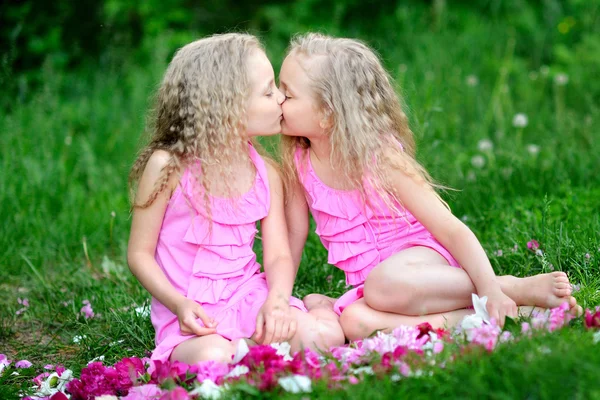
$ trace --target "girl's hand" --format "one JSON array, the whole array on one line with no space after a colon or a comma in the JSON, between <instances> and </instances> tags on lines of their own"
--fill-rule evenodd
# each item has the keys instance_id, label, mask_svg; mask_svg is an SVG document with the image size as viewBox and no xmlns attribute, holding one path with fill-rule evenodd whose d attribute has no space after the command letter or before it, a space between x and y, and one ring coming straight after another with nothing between
<instances>
[{"instance_id":1,"label":"girl's hand","mask_svg":"<svg viewBox=\"0 0 600 400\"><path fill-rule=\"evenodd\" d=\"M284 300L281 296L273 296L269 295L267 299L259 311L257 318L254 339L257 343L264 344L279 343L290 340L296 334L297 323L290 313L289 301Z\"/></svg>"},{"instance_id":2,"label":"girl's hand","mask_svg":"<svg viewBox=\"0 0 600 400\"><path fill-rule=\"evenodd\" d=\"M208 317L208 316L200 304L190 299L184 297L176 306L175 314L177 315L181 333L184 335L193 335L202 336L216 333L216 324L213 319ZM204 327L197 322L197 318L200 318L204 325Z\"/></svg>"},{"instance_id":3,"label":"girl's hand","mask_svg":"<svg viewBox=\"0 0 600 400\"><path fill-rule=\"evenodd\" d=\"M495 319L501 327L504 326L506 316L507 317L516 318L518 315L518 311L516 303L499 289L497 289L490 292L481 293L488 297L487 306L488 313L490 317Z\"/></svg>"}]
</instances>

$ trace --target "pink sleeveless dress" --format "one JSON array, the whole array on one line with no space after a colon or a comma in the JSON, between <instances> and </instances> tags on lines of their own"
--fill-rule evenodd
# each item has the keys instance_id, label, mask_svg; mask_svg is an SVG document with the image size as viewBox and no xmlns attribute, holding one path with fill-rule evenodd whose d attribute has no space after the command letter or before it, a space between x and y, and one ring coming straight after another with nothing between
<instances>
[{"instance_id":1,"label":"pink sleeveless dress","mask_svg":"<svg viewBox=\"0 0 600 400\"><path fill-rule=\"evenodd\" d=\"M168 204L159 236L155 254L157 262L173 286L183 295L198 302L217 323L217 333L230 340L251 337L255 331L256 317L268 294L268 290L265 273L261 273L253 248L257 222L268 215L270 204L270 192L265 162L250 144L249 152L256 169L256 179L250 191L234 201L230 199L213 196L209 198L213 222L211 235L209 231L209 223L203 206L204 202L195 186L196 182L189 167L184 173ZM151 318L155 331L156 346L151 359L167 361L176 346L193 336L181 334L177 317L153 297L151 307ZM292 297L289 304L301 310L307 311L301 300Z\"/></svg>"},{"instance_id":2,"label":"pink sleeveless dress","mask_svg":"<svg viewBox=\"0 0 600 400\"><path fill-rule=\"evenodd\" d=\"M382 198L375 191L367 192L373 207L363 207L359 190L339 190L331 188L322 182L315 172L311 163L309 150L297 149L295 155L295 163L300 181L304 188L307 203L316 224L316 232L324 246L328 251L328 262L345 272L346 283L354 287L339 298L333 307L337 314L341 314L344 308L363 297L364 283L370 271L381 262L399 251L416 246L423 246L431 248L443 256L452 267L460 267L458 263L452 256L414 216L405 209L400 216L394 217ZM404 210L399 204L395 204L398 209Z\"/></svg>"}]
</instances>

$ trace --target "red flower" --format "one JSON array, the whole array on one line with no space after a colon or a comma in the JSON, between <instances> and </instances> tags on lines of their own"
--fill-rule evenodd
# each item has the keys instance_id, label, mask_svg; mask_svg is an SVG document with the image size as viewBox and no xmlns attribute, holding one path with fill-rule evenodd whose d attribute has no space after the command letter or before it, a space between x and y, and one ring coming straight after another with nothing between
<instances>
[{"instance_id":1,"label":"red flower","mask_svg":"<svg viewBox=\"0 0 600 400\"><path fill-rule=\"evenodd\" d=\"M420 332L417 338L420 338L424 336L429 334L429 332L433 331L433 329L430 323L426 322L423 322L416 327Z\"/></svg>"}]
</instances>

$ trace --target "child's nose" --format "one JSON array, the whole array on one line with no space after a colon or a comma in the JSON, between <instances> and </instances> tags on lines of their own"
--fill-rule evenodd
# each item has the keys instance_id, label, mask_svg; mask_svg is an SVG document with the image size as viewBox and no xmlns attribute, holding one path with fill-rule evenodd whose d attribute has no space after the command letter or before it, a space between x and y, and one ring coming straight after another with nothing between
<instances>
[{"instance_id":1,"label":"child's nose","mask_svg":"<svg viewBox=\"0 0 600 400\"><path fill-rule=\"evenodd\" d=\"M280 88L275 88L277 101L280 106L285 100L285 95L278 89Z\"/></svg>"}]
</instances>

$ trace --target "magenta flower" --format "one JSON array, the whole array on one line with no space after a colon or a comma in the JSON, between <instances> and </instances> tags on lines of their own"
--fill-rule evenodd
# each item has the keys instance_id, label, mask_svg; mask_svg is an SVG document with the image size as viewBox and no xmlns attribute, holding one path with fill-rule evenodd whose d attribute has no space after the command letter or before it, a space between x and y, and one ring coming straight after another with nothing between
<instances>
[{"instance_id":1,"label":"magenta flower","mask_svg":"<svg viewBox=\"0 0 600 400\"><path fill-rule=\"evenodd\" d=\"M527 247L528 249L533 251L534 252L538 249L539 249L540 246L538 241L534 239L531 240L527 242Z\"/></svg>"},{"instance_id":2,"label":"magenta flower","mask_svg":"<svg viewBox=\"0 0 600 400\"><path fill-rule=\"evenodd\" d=\"M29 302L27 298L21 299L22 298L18 298L18 303L21 305L25 307L29 307Z\"/></svg>"},{"instance_id":3,"label":"magenta flower","mask_svg":"<svg viewBox=\"0 0 600 400\"><path fill-rule=\"evenodd\" d=\"M51 400L69 400L69 399L65 394L61 392L58 392L54 394L48 399Z\"/></svg>"},{"instance_id":4,"label":"magenta flower","mask_svg":"<svg viewBox=\"0 0 600 400\"><path fill-rule=\"evenodd\" d=\"M15 367L18 368L28 368L32 366L32 363L27 360L20 360L15 363Z\"/></svg>"},{"instance_id":5,"label":"magenta flower","mask_svg":"<svg viewBox=\"0 0 600 400\"><path fill-rule=\"evenodd\" d=\"M598 306L593 314L589 309L586 309L585 314L585 324L586 328L590 329L594 328L595 329L600 329L600 306Z\"/></svg>"}]
</instances>

